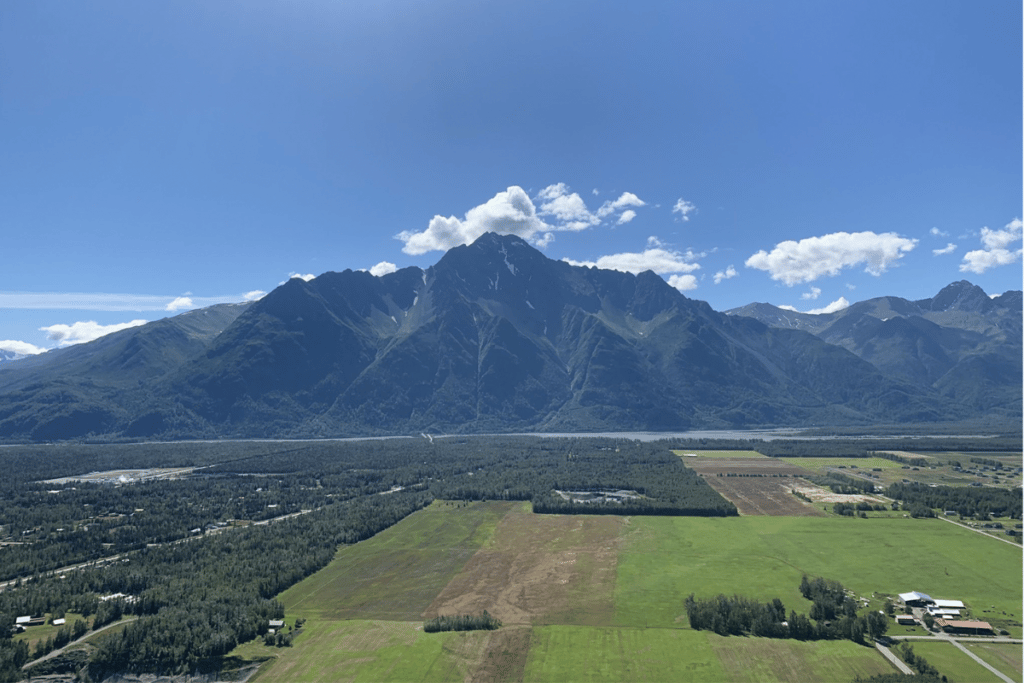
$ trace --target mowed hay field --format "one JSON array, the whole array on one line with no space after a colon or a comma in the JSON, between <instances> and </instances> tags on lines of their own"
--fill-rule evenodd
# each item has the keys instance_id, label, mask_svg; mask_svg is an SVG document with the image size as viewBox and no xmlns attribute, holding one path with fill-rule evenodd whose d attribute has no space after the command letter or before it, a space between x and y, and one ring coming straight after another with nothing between
<instances>
[{"instance_id":1,"label":"mowed hay field","mask_svg":"<svg viewBox=\"0 0 1024 683\"><path fill-rule=\"evenodd\" d=\"M788 609L806 612L810 605L798 593L802 574L838 579L861 596L917 590L1007 612L1015 623L1021 620L1020 550L938 520L789 517L700 518L534 515L524 503L497 502L466 504L437 502L372 539L340 550L333 564L280 595L289 624L298 616L308 620L291 648L270 648L257 643L238 649L242 657L274 656L257 675L257 681L710 681L843 681L893 670L874 648L843 642L800 643L796 641L725 637L689 628L682 605L686 595L740 594L763 600L779 597ZM423 618L439 614L478 612L484 609L503 620L504 626L495 632L423 633Z\"/></svg>"}]
</instances>

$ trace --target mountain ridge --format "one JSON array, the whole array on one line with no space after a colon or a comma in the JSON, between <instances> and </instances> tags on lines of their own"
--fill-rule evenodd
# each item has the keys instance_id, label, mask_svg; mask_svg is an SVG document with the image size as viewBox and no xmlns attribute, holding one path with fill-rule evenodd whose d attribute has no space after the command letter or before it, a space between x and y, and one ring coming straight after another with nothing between
<instances>
[{"instance_id":1,"label":"mountain ridge","mask_svg":"<svg viewBox=\"0 0 1024 683\"><path fill-rule=\"evenodd\" d=\"M824 321L756 304L761 318L715 312L707 303L686 297L650 271L636 275L552 261L517 237L486 234L472 244L453 248L428 269L407 268L379 277L360 271L327 272L310 281L294 278L244 308L169 318L83 345L79 351L8 374L20 361L0 365L0 438L28 440L92 437L126 438L307 437L443 432L664 430L950 420L992 411L1009 416L1020 402L998 378L1016 370L1001 347L1021 325L1010 313L1014 299L980 300L970 283L955 283L930 300L856 304ZM915 338L916 372L894 373L885 363L905 348ZM204 335L188 337L187 326L207 315ZM878 311L901 308L916 315L881 320ZM885 355L865 351L893 338Z\"/></svg>"}]
</instances>

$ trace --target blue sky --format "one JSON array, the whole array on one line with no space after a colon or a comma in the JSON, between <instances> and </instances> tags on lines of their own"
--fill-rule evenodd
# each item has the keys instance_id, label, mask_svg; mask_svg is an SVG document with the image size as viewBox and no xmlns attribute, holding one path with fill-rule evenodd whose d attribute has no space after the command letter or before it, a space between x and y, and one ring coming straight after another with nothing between
<instances>
[{"instance_id":1,"label":"blue sky","mask_svg":"<svg viewBox=\"0 0 1024 683\"><path fill-rule=\"evenodd\" d=\"M886 294L925 299L955 280L968 279L992 294L1021 288L1022 94L1021 4L1013 2L544 2L492 3L433 0L426 2L42 2L5 4L0 37L0 348L37 350L92 338L114 326L155 319L211 303L257 297L290 277L334 270L430 266L449 248L491 228L518 233L553 258L630 270L653 269L685 294L723 310L760 300L811 311Z\"/></svg>"}]
</instances>

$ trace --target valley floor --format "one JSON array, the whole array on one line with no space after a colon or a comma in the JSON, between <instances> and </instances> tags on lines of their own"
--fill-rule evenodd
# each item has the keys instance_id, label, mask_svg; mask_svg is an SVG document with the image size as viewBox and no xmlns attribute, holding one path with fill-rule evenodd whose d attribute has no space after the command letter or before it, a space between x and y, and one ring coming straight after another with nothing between
<instances>
[{"instance_id":1,"label":"valley floor","mask_svg":"<svg viewBox=\"0 0 1024 683\"><path fill-rule=\"evenodd\" d=\"M899 518L781 517L702 518L534 515L527 504L502 502L460 503L439 501L371 539L339 550L334 563L281 594L290 629L297 618L304 620L291 648L270 648L258 641L239 647L234 654L249 659L270 658L253 679L261 683L308 681L757 681L847 681L895 670L874 648L847 641L805 642L746 637L725 637L689 628L683 605L685 596L742 595L760 600L782 599L787 610L807 611L809 604L798 591L803 574L838 580L868 602L864 609L880 609L886 598L911 589L965 601L976 617L1021 638L1021 551L938 520ZM498 631L424 633L422 620L441 614L478 613L485 609L504 623ZM991 643L982 653L1020 679L1020 659ZM962 653L941 651L951 681L961 681L970 664L958 662Z\"/></svg>"}]
</instances>

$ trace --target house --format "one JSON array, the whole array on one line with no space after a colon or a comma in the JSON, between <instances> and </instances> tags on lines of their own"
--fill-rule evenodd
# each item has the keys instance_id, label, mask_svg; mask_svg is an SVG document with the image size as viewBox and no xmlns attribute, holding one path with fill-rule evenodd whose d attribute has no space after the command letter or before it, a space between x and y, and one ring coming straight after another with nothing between
<instances>
[{"instance_id":1,"label":"house","mask_svg":"<svg viewBox=\"0 0 1024 683\"><path fill-rule=\"evenodd\" d=\"M64 618L60 618L56 619L53 619L51 623L55 626L59 626L67 624L66 623L66 619Z\"/></svg>"},{"instance_id":2,"label":"house","mask_svg":"<svg viewBox=\"0 0 1024 683\"><path fill-rule=\"evenodd\" d=\"M948 633L955 633L969 635L990 635L994 630L988 622L978 621L971 621L949 620L941 618L935 620L935 625Z\"/></svg>"},{"instance_id":3,"label":"house","mask_svg":"<svg viewBox=\"0 0 1024 683\"><path fill-rule=\"evenodd\" d=\"M277 629L282 628L285 624L285 620L270 620L268 624L270 628L274 628Z\"/></svg>"}]
</instances>

